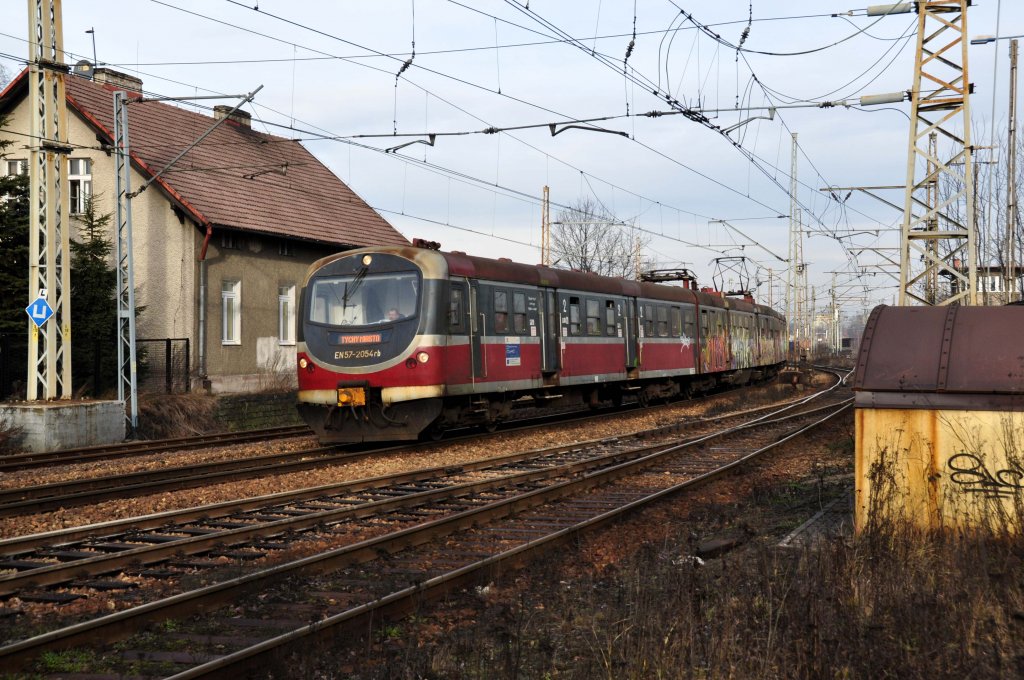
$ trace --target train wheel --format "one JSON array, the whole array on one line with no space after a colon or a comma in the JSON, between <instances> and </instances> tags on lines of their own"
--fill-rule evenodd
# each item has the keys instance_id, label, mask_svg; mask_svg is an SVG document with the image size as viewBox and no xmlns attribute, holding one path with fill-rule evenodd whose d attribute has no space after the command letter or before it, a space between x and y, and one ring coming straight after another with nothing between
<instances>
[{"instance_id":1,"label":"train wheel","mask_svg":"<svg viewBox=\"0 0 1024 680\"><path fill-rule=\"evenodd\" d=\"M489 433L493 433L497 430L499 425L498 421L487 421L483 426L485 430Z\"/></svg>"},{"instance_id":2,"label":"train wheel","mask_svg":"<svg viewBox=\"0 0 1024 680\"><path fill-rule=\"evenodd\" d=\"M648 408L651 404L651 400L646 390L642 389L638 392L637 397L639 405L643 408Z\"/></svg>"},{"instance_id":3,"label":"train wheel","mask_svg":"<svg viewBox=\"0 0 1024 680\"><path fill-rule=\"evenodd\" d=\"M435 422L426 428L423 433L425 438L431 441L438 441L442 439L445 433L445 428Z\"/></svg>"}]
</instances>

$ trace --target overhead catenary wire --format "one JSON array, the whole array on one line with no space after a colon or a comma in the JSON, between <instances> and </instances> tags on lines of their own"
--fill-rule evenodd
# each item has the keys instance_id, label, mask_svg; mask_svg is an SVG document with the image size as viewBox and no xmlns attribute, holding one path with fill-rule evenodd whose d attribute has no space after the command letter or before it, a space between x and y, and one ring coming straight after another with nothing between
<instances>
[{"instance_id":1,"label":"overhead catenary wire","mask_svg":"<svg viewBox=\"0 0 1024 680\"><path fill-rule=\"evenodd\" d=\"M682 212L681 210L677 208L676 210ZM549 156L550 158L550 155L545 153L545 155ZM589 175L589 173L588 172L588 176L591 176L593 175ZM621 189L621 187L617 187L617 188ZM690 211L685 211L688 212L692 212ZM236 3L234 4L238 4L240 3ZM429 91L427 91L428 93L429 95ZM652 199L648 199L646 200L650 200ZM543 151L542 153L544 153ZM604 181L603 179L602 181ZM312 140L312 137L311 138ZM741 194L742 196L742 193Z\"/></svg>"}]
</instances>

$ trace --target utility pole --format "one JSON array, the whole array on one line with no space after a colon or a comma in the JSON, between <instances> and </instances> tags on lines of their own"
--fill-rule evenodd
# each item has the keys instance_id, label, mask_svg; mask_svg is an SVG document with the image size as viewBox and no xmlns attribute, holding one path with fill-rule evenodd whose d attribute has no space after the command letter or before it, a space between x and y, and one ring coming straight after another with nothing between
<instances>
[{"instance_id":1,"label":"utility pole","mask_svg":"<svg viewBox=\"0 0 1024 680\"><path fill-rule=\"evenodd\" d=\"M61 0L28 0L30 148L29 153L30 195L29 296L27 400L70 399L72 395L71 370L70 258L67 182L67 156L72 150L68 142L66 97L64 76L68 69L64 63Z\"/></svg>"},{"instance_id":2,"label":"utility pole","mask_svg":"<svg viewBox=\"0 0 1024 680\"><path fill-rule=\"evenodd\" d=\"M1007 217L1006 224L1006 256L1004 266L1004 285L1005 297L1004 302L1009 303L1015 301L1017 294L1017 280L1015 262L1016 212L1016 183L1015 179L1016 155L1016 116L1018 40L1013 38L1010 42L1010 93L1008 143Z\"/></svg>"},{"instance_id":3,"label":"utility pole","mask_svg":"<svg viewBox=\"0 0 1024 680\"><path fill-rule=\"evenodd\" d=\"M790 363L795 363L798 350L798 335L799 323L798 319L797 290L799 260L797 252L797 243L800 236L800 230L798 214L799 209L797 199L797 160L798 156L797 133L792 133L791 169L790 178L790 196L791 200L788 263L786 282L786 304L787 334L789 338L789 344L787 350L787 356Z\"/></svg>"},{"instance_id":4,"label":"utility pole","mask_svg":"<svg viewBox=\"0 0 1024 680\"><path fill-rule=\"evenodd\" d=\"M831 321L829 333L831 340L830 344L833 356L838 355L840 346L838 327L838 312L836 296L836 275L833 271L830 291L831 303Z\"/></svg>"},{"instance_id":5,"label":"utility pole","mask_svg":"<svg viewBox=\"0 0 1024 680\"><path fill-rule=\"evenodd\" d=\"M907 174L901 242L899 304L932 304L926 291L933 275L947 277L951 282L951 295L936 304L977 304L977 261L974 207L975 195L972 157L966 24L967 0L917 0L918 23L914 76L911 91L911 121L908 148ZM914 193L926 191L931 182L938 185L946 178L952 194L939 204L927 207L924 215L914 215ZM953 146L949 159L931 155L925 141L932 132L942 133ZM962 222L949 217L950 208L964 203ZM919 176L919 164L925 174Z\"/></svg>"},{"instance_id":6,"label":"utility pole","mask_svg":"<svg viewBox=\"0 0 1024 680\"><path fill-rule=\"evenodd\" d=\"M131 175L128 103L138 104L161 101L191 101L203 99L222 99L224 95L184 97L133 97L124 91L114 92L114 145L116 174L115 183L117 222L117 235L115 252L117 293L118 347L118 398L126 407L126 426L133 437L138 427L137 360L136 350L134 277L131 200L142 192L228 119L244 104L251 101L264 85L260 86L250 93L236 96L242 100L180 152L160 170L152 174L135 191L131 191Z\"/></svg>"},{"instance_id":7,"label":"utility pole","mask_svg":"<svg viewBox=\"0 0 1024 680\"><path fill-rule=\"evenodd\" d=\"M542 209L541 242L541 264L545 266L551 266L551 235L549 189L546 184L543 188L541 211Z\"/></svg>"},{"instance_id":8,"label":"utility pole","mask_svg":"<svg viewBox=\"0 0 1024 680\"><path fill-rule=\"evenodd\" d=\"M928 219L926 227L928 231L936 231L938 227L938 219L934 216L938 203L938 181L934 179L926 185L926 195L927 211L932 217ZM938 298L938 268L933 267L928 270L928 275L925 282L926 300L927 305L935 305ZM928 176L935 179L937 167L935 160L938 156L937 133L933 131L929 133L928 142L929 147L928 162ZM937 241L929 240L926 245L932 259L937 258Z\"/></svg>"}]
</instances>

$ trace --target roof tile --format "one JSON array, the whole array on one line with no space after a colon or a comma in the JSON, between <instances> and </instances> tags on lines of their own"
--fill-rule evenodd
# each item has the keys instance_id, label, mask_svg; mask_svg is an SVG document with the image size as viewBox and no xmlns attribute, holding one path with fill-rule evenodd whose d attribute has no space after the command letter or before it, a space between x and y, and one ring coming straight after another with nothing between
<instances>
[{"instance_id":1,"label":"roof tile","mask_svg":"<svg viewBox=\"0 0 1024 680\"><path fill-rule=\"evenodd\" d=\"M177 199L215 226L266 233L340 245L408 245L406 239L296 140L265 134L228 119L182 158L160 178ZM164 167L182 150L205 133L214 118L158 101L129 108L129 141L132 154L154 174ZM108 138L113 135L113 87L70 75L66 81L69 103Z\"/></svg>"}]
</instances>

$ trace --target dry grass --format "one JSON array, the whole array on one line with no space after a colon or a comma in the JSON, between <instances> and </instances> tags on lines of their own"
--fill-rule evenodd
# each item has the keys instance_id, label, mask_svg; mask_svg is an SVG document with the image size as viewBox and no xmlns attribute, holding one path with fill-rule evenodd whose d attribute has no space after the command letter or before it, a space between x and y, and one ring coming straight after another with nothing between
<instances>
[{"instance_id":1,"label":"dry grass","mask_svg":"<svg viewBox=\"0 0 1024 680\"><path fill-rule=\"evenodd\" d=\"M160 439L201 435L224 430L223 425L218 423L215 418L216 398L204 394L190 393L175 395L140 395L139 408L139 437L146 439Z\"/></svg>"},{"instance_id":2,"label":"dry grass","mask_svg":"<svg viewBox=\"0 0 1024 680\"><path fill-rule=\"evenodd\" d=\"M816 491L812 478L761 487L737 505L709 504L674 520L664 540L648 542L623 560L597 568L565 571L566 553L530 569L535 578L497 584L507 595L497 600L458 605L463 623L454 630L441 630L428 641L404 637L406 629L423 636L422 624L385 625L367 645L372 654L352 665L341 663L321 677L486 679L495 678L999 678L1024 676L1024 541L1007 531L926 532L880 509L862 536L802 550L778 550L778 536L764 531L739 550L702 563L692 558L701 531L717 531L741 518L754 522L777 510L780 497L790 509L801 505L799 485L810 499ZM895 488L885 486L894 475L883 465L874 470L879 509Z\"/></svg>"}]
</instances>

